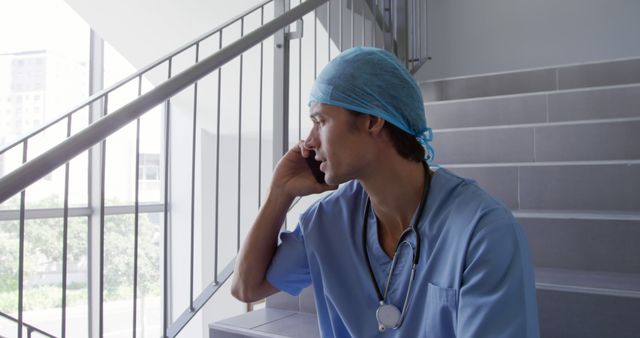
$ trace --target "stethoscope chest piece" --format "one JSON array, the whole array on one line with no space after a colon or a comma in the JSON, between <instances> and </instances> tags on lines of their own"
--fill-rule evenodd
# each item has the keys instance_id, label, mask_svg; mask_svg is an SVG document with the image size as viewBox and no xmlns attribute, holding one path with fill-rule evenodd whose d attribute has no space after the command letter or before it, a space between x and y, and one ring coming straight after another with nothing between
<instances>
[{"instance_id":1,"label":"stethoscope chest piece","mask_svg":"<svg viewBox=\"0 0 640 338\"><path fill-rule=\"evenodd\" d=\"M376 311L376 315L379 326L379 331L384 332L388 328L392 328L394 329L400 326L402 315L399 309L395 306L391 304L381 304Z\"/></svg>"}]
</instances>

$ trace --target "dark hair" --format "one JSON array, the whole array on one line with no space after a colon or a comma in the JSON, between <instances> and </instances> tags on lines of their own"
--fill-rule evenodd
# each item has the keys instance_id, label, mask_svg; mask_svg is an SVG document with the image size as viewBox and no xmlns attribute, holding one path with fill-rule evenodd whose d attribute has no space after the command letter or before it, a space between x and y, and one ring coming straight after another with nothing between
<instances>
[{"instance_id":1,"label":"dark hair","mask_svg":"<svg viewBox=\"0 0 640 338\"><path fill-rule=\"evenodd\" d=\"M425 150L415 137L409 134L385 120L384 128L387 132L397 153L402 157L415 162L423 162L425 155ZM354 116L363 114L352 110L347 110Z\"/></svg>"}]
</instances>

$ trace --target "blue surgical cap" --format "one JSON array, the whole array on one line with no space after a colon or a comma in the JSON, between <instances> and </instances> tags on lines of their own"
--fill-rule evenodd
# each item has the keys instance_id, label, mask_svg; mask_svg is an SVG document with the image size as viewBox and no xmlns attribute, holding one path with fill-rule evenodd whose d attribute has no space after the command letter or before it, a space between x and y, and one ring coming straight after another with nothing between
<instances>
[{"instance_id":1,"label":"blue surgical cap","mask_svg":"<svg viewBox=\"0 0 640 338\"><path fill-rule=\"evenodd\" d=\"M426 160L431 161L435 154L429 143L432 139L432 131L427 126L423 98L419 87L411 75L393 54L381 49L368 47L356 47L343 52L334 58L322 71L318 76L311 90L309 101L309 106L315 103L322 103L332 105L382 118L407 133L414 136L425 149Z\"/></svg>"}]
</instances>

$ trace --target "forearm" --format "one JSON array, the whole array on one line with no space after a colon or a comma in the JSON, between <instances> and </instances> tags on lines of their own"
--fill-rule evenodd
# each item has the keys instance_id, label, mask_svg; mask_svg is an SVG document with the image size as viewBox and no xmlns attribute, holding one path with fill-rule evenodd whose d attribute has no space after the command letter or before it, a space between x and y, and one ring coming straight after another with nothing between
<instances>
[{"instance_id":1,"label":"forearm","mask_svg":"<svg viewBox=\"0 0 640 338\"><path fill-rule=\"evenodd\" d=\"M285 194L271 190L242 246L236 260L234 276L232 287L232 293L236 298L248 302L264 298L275 291L266 281L266 273L277 248L277 241L280 228L286 216L287 211L294 199Z\"/></svg>"}]
</instances>

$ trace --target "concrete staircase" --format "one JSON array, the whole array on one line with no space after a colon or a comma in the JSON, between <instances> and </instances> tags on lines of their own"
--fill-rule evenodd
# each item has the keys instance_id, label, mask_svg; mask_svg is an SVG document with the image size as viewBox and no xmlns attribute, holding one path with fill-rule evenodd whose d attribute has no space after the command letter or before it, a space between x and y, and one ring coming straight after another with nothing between
<instances>
[{"instance_id":1,"label":"concrete staircase","mask_svg":"<svg viewBox=\"0 0 640 338\"><path fill-rule=\"evenodd\" d=\"M640 59L631 59L425 82L421 83L430 126L434 128L434 145L437 163L463 176L473 178L511 208L527 233L535 267L541 330L542 337L640 337L640 171ZM299 298L278 294L268 299L266 309L211 324L211 337L317 337L312 292L309 288Z\"/></svg>"},{"instance_id":2,"label":"concrete staircase","mask_svg":"<svg viewBox=\"0 0 640 338\"><path fill-rule=\"evenodd\" d=\"M262 309L210 324L210 337L215 338L271 337L276 338L293 337L320 338L319 327L317 321L313 289L309 287L302 291L298 297L293 297L283 292L279 293L267 298L266 307Z\"/></svg>"}]
</instances>

